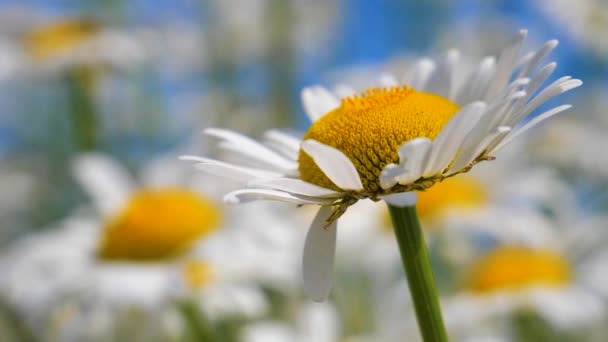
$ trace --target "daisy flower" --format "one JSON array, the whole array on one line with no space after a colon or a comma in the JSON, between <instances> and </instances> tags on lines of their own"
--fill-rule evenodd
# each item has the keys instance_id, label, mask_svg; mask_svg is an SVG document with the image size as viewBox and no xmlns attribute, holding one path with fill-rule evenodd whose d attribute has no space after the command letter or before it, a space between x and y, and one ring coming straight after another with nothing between
<instances>
[{"instance_id":1,"label":"daisy flower","mask_svg":"<svg viewBox=\"0 0 608 342\"><path fill-rule=\"evenodd\" d=\"M16 244L0 258L0 266L4 275L0 281L1 296L23 316L28 318L28 327L48 327L59 335L72 334L79 339L86 339L96 332L110 334L123 326L122 317L139 317L143 322L138 323L162 329L165 334L180 327L169 329L174 302L184 300L192 303L213 322L229 316L251 318L264 314L269 305L254 275L269 281L275 277L290 278L271 266L266 273L260 265L274 255L270 251L260 256L260 241L264 240L266 249L272 250L274 241L258 236L255 229L241 230L238 225L250 224L251 218L242 217L245 212L225 216L220 206L204 194L218 193L217 185L202 181L181 163L171 165L166 159L150 162L141 172L136 182L118 162L100 154L87 154L79 157L74 164L75 175L96 206L96 213L85 207L53 229L30 237ZM272 210L265 219L256 215L258 222L273 231L273 223L283 227L283 222L273 221ZM232 253L226 253L226 248L238 249ZM106 327L100 332L96 329L100 324Z\"/></svg>"},{"instance_id":2,"label":"daisy flower","mask_svg":"<svg viewBox=\"0 0 608 342\"><path fill-rule=\"evenodd\" d=\"M523 29L504 49L498 59L491 57L484 58L477 68L460 80L454 76L459 69L459 52L451 49L441 60L422 59L413 66L401 82L391 75L382 79L384 87L369 89L356 95L348 86L342 86L334 93L318 85L302 91L304 109L313 123L301 140L275 130L265 133L265 142L260 143L234 132L213 128L205 132L222 140L221 147L241 155L250 164L238 165L207 158L182 157L197 163L199 169L247 182L247 188L228 193L224 200L229 203L243 203L255 200L276 200L300 204L313 204L321 206L309 230L304 249L302 269L305 289L314 300L323 300L329 295L336 237L336 220L352 205L361 199L384 200L393 205L404 206L415 204L414 190L424 190L449 177L468 171L479 162L494 159L494 154L512 140L540 122L571 107L562 105L541 113L520 127L519 123L546 101L583 83L579 80L563 77L543 88L545 82L555 69L556 63L541 64L558 42L552 39L536 51L520 56L520 50L527 33Z\"/></svg>"},{"instance_id":3,"label":"daisy flower","mask_svg":"<svg viewBox=\"0 0 608 342\"><path fill-rule=\"evenodd\" d=\"M482 326L499 318L503 318L512 325L516 324L518 315L529 313L539 316L555 330L564 332L583 327L589 327L603 319L606 313L605 297L608 292L603 274L608 260L605 253L601 250L607 236L604 231L603 218L598 217L586 220L577 220L577 224L562 222L549 222L545 224L553 229L544 230L545 234L525 237L537 228L536 224L542 221L530 221L526 228L519 230L520 241L504 240L497 236L498 244L482 253L470 263L459 292L443 301L444 312L447 324L452 327L453 333L466 335L471 327Z\"/></svg>"},{"instance_id":4,"label":"daisy flower","mask_svg":"<svg viewBox=\"0 0 608 342\"><path fill-rule=\"evenodd\" d=\"M125 69L141 63L147 56L147 52L142 44L129 34L114 29L106 28L92 21L77 18L62 20L34 28L25 34L22 41L24 55L35 69L42 71L55 71L76 66L108 66Z\"/></svg>"}]
</instances>

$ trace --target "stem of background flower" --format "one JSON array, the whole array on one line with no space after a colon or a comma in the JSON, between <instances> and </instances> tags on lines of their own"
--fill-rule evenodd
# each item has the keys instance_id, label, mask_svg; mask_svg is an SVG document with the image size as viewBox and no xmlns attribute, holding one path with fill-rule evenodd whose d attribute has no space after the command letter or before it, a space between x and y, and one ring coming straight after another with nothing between
<instances>
[{"instance_id":1,"label":"stem of background flower","mask_svg":"<svg viewBox=\"0 0 608 342\"><path fill-rule=\"evenodd\" d=\"M430 263L425 240L418 219L415 206L397 207L389 204L388 206L395 233L398 243L415 310L420 331L425 342L447 342L447 333L443 321L434 278Z\"/></svg>"},{"instance_id":2,"label":"stem of background flower","mask_svg":"<svg viewBox=\"0 0 608 342\"><path fill-rule=\"evenodd\" d=\"M94 150L98 147L97 124L97 116L92 94L95 83L96 71L91 68L81 67L83 68L76 68L70 71L67 76L67 85L71 102L70 117L73 129L74 142L78 151L89 151Z\"/></svg>"}]
</instances>

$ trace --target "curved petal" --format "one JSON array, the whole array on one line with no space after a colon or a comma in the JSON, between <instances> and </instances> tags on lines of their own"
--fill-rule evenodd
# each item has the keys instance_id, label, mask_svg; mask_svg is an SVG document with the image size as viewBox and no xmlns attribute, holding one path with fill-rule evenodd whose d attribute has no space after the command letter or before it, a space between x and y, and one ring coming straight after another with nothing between
<instances>
[{"instance_id":1,"label":"curved petal","mask_svg":"<svg viewBox=\"0 0 608 342\"><path fill-rule=\"evenodd\" d=\"M318 198L305 196L301 196L282 191L266 189L244 189L238 190L229 193L224 196L224 202L230 204L241 204L259 200L272 200L298 204L331 204L335 200L330 198Z\"/></svg>"},{"instance_id":2,"label":"curved petal","mask_svg":"<svg viewBox=\"0 0 608 342\"><path fill-rule=\"evenodd\" d=\"M240 182L246 182L253 179L264 178L275 178L284 176L285 175L273 172L254 168L240 166L208 158L192 156L181 156L179 160L191 161L196 162L195 167L210 174L234 180Z\"/></svg>"},{"instance_id":3,"label":"curved petal","mask_svg":"<svg viewBox=\"0 0 608 342\"><path fill-rule=\"evenodd\" d=\"M359 191L364 189L360 179L358 172L347 156L337 149L320 143L314 140L307 140L302 143L301 147L305 152L311 156L317 165L331 181L343 190L350 190Z\"/></svg>"},{"instance_id":4,"label":"curved petal","mask_svg":"<svg viewBox=\"0 0 608 342\"><path fill-rule=\"evenodd\" d=\"M209 128L204 130L205 134L213 136L223 140L220 145L223 148L227 150L233 151L258 162L266 164L273 168L278 168L285 172L290 172L298 166L294 161L286 158L264 145L244 135L228 130L216 128Z\"/></svg>"},{"instance_id":5,"label":"curved petal","mask_svg":"<svg viewBox=\"0 0 608 342\"><path fill-rule=\"evenodd\" d=\"M422 176L423 168L428 158L432 146L432 142L426 138L416 138L399 147L398 154L400 158L400 163L404 168L407 171L396 179L401 184L407 184L416 180Z\"/></svg>"},{"instance_id":6,"label":"curved petal","mask_svg":"<svg viewBox=\"0 0 608 342\"><path fill-rule=\"evenodd\" d=\"M308 296L315 301L321 302L326 300L331 289L337 232L337 226L336 222L332 223L328 228L324 228L327 220L332 214L332 206L322 206L312 222L307 235L304 247L302 263L302 272L304 288Z\"/></svg>"},{"instance_id":7,"label":"curved petal","mask_svg":"<svg viewBox=\"0 0 608 342\"><path fill-rule=\"evenodd\" d=\"M126 203L130 195L134 190L135 186L134 181L128 173L117 161L99 153L90 153L77 157L72 164L72 170L75 177L87 194L93 199L94 203L103 215L112 215Z\"/></svg>"},{"instance_id":8,"label":"curved petal","mask_svg":"<svg viewBox=\"0 0 608 342\"><path fill-rule=\"evenodd\" d=\"M418 194L412 191L412 192L395 193L390 195L382 196L381 199L385 201L389 204L396 207L404 207L413 206L417 203L418 199Z\"/></svg>"},{"instance_id":9,"label":"curved petal","mask_svg":"<svg viewBox=\"0 0 608 342\"><path fill-rule=\"evenodd\" d=\"M572 106L567 104L556 107L541 114L537 116L505 138L501 143L492 150L487 152L494 152L499 150L506 145L515 138L529 129L535 126L541 122L572 107Z\"/></svg>"},{"instance_id":10,"label":"curved petal","mask_svg":"<svg viewBox=\"0 0 608 342\"><path fill-rule=\"evenodd\" d=\"M330 111L340 106L340 100L328 90L320 86L309 87L304 88L301 93L301 100L306 113L312 122L314 122Z\"/></svg>"},{"instance_id":11,"label":"curved petal","mask_svg":"<svg viewBox=\"0 0 608 342\"><path fill-rule=\"evenodd\" d=\"M448 122L434 141L426 164L424 167L423 176L428 177L441 172L449 163L463 143L467 135L479 120L486 106L484 102L473 102L465 107L459 112Z\"/></svg>"},{"instance_id":12,"label":"curved petal","mask_svg":"<svg viewBox=\"0 0 608 342\"><path fill-rule=\"evenodd\" d=\"M343 196L343 193L338 192L296 179L290 178L277 178L273 179L259 179L249 182L248 186L256 188L267 188L305 196L316 197L338 198Z\"/></svg>"}]
</instances>

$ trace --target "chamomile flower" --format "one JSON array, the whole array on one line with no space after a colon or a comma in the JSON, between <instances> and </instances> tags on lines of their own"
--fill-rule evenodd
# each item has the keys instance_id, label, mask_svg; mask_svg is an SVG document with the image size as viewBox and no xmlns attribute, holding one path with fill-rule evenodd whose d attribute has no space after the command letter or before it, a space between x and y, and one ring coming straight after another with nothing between
<instances>
[{"instance_id":1,"label":"chamomile flower","mask_svg":"<svg viewBox=\"0 0 608 342\"><path fill-rule=\"evenodd\" d=\"M542 89L545 82L555 69L556 63L541 64L558 43L550 40L538 50L520 57L520 49L527 33L522 30L505 48L498 59L487 57L463 80L456 79L455 74L459 67L459 52L451 50L439 61L424 59L415 64L401 83L393 76L383 77L384 87L369 89L357 95L344 85L335 93L319 86L305 89L301 94L304 108L313 123L301 140L277 131L268 131L262 144L236 133L221 129L207 129L207 133L222 140L221 146L251 162L244 166L200 157L183 157L196 162L200 169L247 182L247 188L227 194L224 199L230 203L243 203L255 200L276 200L300 204L314 204L322 206L312 223L305 244L302 269L305 289L314 300L323 300L329 295L336 237L336 220L352 205L362 199L383 200L396 205L412 205L415 200L414 190L424 190L449 177L466 172L479 162L494 159L494 154L519 135L540 122L570 107L563 105L550 109L523 125L517 125L542 104L558 95L581 85L581 81L564 76Z\"/></svg>"},{"instance_id":2,"label":"chamomile flower","mask_svg":"<svg viewBox=\"0 0 608 342\"><path fill-rule=\"evenodd\" d=\"M546 230L543 236L531 233L539 221L529 221L526 229L520 229L518 233L521 237L519 241L505 240L499 236L494 236L499 240L496 245L480 253L478 257L470 263L459 292L443 301L443 306L447 324L452 327L453 333L466 335L468 330L500 318L506 318L512 325L517 314L530 312L540 317L558 331L592 326L606 316L606 284L601 270L606 267L606 259L601 247L606 240L602 218L596 218L585 220L577 220L577 224L544 219L552 229ZM526 223L521 219L520 224Z\"/></svg>"},{"instance_id":3,"label":"chamomile flower","mask_svg":"<svg viewBox=\"0 0 608 342\"><path fill-rule=\"evenodd\" d=\"M126 69L144 61L147 56L147 49L131 34L114 29L106 28L95 22L83 19L66 19L38 27L25 34L22 42L24 55L33 69L44 72L58 71L71 67L77 67L94 65L115 67L121 69Z\"/></svg>"},{"instance_id":4,"label":"chamomile flower","mask_svg":"<svg viewBox=\"0 0 608 342\"><path fill-rule=\"evenodd\" d=\"M32 318L31 327L51 325L59 335L71 334L80 339L88 339L99 324L103 324L105 333L110 334L121 326L121 317L141 317L142 324L164 329L170 324L174 301L189 300L213 321L232 315L249 318L262 315L268 309L266 298L253 275L259 273L267 279L277 274L289 279L290 273L285 276L271 267L264 273L261 264L273 256L270 251L263 255L258 254L260 237L252 230L243 231L238 225L252 220L236 215L223 216L223 209L205 194L218 193L213 183L203 182L181 163L173 167L164 160L150 163L140 174L138 185L120 164L100 153L79 156L74 165L76 177L94 200L97 211L92 213L84 208L52 229L17 244L0 259L0 267L5 275L0 282L0 293L19 313ZM255 217L260 224L271 228L275 222L269 210L268 221ZM265 241L266 248L272 251L273 241ZM179 331L179 326L162 332ZM234 253L225 253L231 248L238 248Z\"/></svg>"}]
</instances>

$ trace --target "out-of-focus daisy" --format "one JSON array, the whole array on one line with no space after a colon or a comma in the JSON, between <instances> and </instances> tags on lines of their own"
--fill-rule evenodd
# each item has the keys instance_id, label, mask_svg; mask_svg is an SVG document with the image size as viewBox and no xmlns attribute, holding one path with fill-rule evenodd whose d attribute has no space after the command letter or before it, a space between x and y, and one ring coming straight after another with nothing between
<instances>
[{"instance_id":1,"label":"out-of-focus daisy","mask_svg":"<svg viewBox=\"0 0 608 342\"><path fill-rule=\"evenodd\" d=\"M243 203L259 199L276 200L300 204L322 205L311 226L304 248L303 269L304 287L314 300L323 300L329 295L336 237L336 220L352 205L361 199L384 200L401 205L414 203L411 191L427 189L446 178L468 171L477 163L494 158L494 153L520 134L542 121L570 107L563 105L544 112L522 126L516 126L544 102L582 84L579 80L563 77L541 90L544 83L556 67L555 62L540 66L545 58L557 45L556 41L549 41L541 48L520 58L520 49L527 31L520 31L516 38L507 45L498 60L493 57L486 57L475 70L461 80L455 78L460 53L452 49L439 62L425 58L414 65L401 85L395 77L383 77L384 88L375 88L356 94L344 85L335 94L317 85L302 92L303 105L313 124L301 140L276 131L267 132L264 143L259 143L237 133L220 129L207 129L207 133L222 140L221 146L251 162L246 167L206 158L184 157L195 162L200 169L247 182L247 188L230 193L224 199L231 203Z\"/></svg>"},{"instance_id":2,"label":"out-of-focus daisy","mask_svg":"<svg viewBox=\"0 0 608 342\"><path fill-rule=\"evenodd\" d=\"M607 239L602 220L577 220L576 224L551 220L547 225L554 225L541 236L537 234L529 238L524 237L537 228L535 220L527 223L522 220L519 224L526 225L525 229L520 229L518 233L522 238L518 241L506 241L497 236L498 244L482 253L470 265L462 280L462 286L458 294L444 300L443 305L446 322L451 327L453 333L466 335L468 330L500 318L508 318L512 324L517 316L530 312L541 317L558 331L588 327L604 318L606 313L605 296L607 292L605 279L594 276L605 268L607 259L598 251Z\"/></svg>"},{"instance_id":3,"label":"out-of-focus daisy","mask_svg":"<svg viewBox=\"0 0 608 342\"><path fill-rule=\"evenodd\" d=\"M600 56L605 56L608 52L608 45L603 38L608 32L608 6L604 1L598 0L586 0L574 2L563 0L535 0L532 3L553 22L573 38L573 40L593 50Z\"/></svg>"},{"instance_id":4,"label":"out-of-focus daisy","mask_svg":"<svg viewBox=\"0 0 608 342\"><path fill-rule=\"evenodd\" d=\"M76 215L60 227L16 245L2 261L4 276L2 280L3 295L18 309L26 313L39 312L32 326L54 323L58 334L70 333L85 338L96 329L89 324L100 324L95 317L106 317L107 334L113 332L121 323L112 318L130 314L149 318L143 320L149 325L153 318L166 323L173 301L177 299L192 300L209 319L215 320L230 315L251 317L263 314L267 308L266 300L257 284L244 278L252 277L257 258L254 243L234 240L238 227L231 226L238 220L223 216L221 208L197 190L200 176L188 179L187 174L193 175L181 165L173 168L168 163L153 163L140 174L141 185L136 184L120 164L102 155L91 154L80 156L75 163L75 175L92 197L97 208L97 214L84 213ZM243 247L237 254L219 253L216 245L221 242L222 246ZM214 194L213 184L208 184L205 191ZM58 312L60 307L65 307L67 313ZM247 262L241 260L245 253L248 257ZM245 234L244 241L254 236ZM272 225L271 220L260 224Z\"/></svg>"},{"instance_id":5,"label":"out-of-focus daisy","mask_svg":"<svg viewBox=\"0 0 608 342\"><path fill-rule=\"evenodd\" d=\"M142 62L146 56L144 46L129 34L112 29L106 28L95 22L84 19L67 19L36 28L24 35L23 44L25 54L29 59L32 66L42 71L49 71L60 70L66 67L83 66L93 65L115 67L123 69Z\"/></svg>"},{"instance_id":6,"label":"out-of-focus daisy","mask_svg":"<svg viewBox=\"0 0 608 342\"><path fill-rule=\"evenodd\" d=\"M293 324L283 321L263 321L252 324L244 329L242 339L243 342L282 342L286 341L309 342L331 342L340 341L341 332L340 325L340 321L335 308L330 303L309 303L302 305L297 312Z\"/></svg>"}]
</instances>

